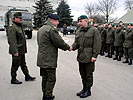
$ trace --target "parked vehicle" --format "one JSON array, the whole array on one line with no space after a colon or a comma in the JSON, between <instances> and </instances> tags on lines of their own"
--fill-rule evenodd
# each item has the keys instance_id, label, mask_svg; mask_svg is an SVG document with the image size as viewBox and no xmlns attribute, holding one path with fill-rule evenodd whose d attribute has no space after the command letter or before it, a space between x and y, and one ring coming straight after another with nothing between
<instances>
[{"instance_id":1,"label":"parked vehicle","mask_svg":"<svg viewBox=\"0 0 133 100\"><path fill-rule=\"evenodd\" d=\"M66 28L67 32L67 34L71 34L75 33L76 29L76 26L67 26L67 30Z\"/></svg>"},{"instance_id":2,"label":"parked vehicle","mask_svg":"<svg viewBox=\"0 0 133 100\"><path fill-rule=\"evenodd\" d=\"M28 39L31 39L32 37L32 30L33 32L32 23L32 17L31 13L27 10L15 9L10 9L5 15L5 22L6 32L8 30L8 26L12 25L13 19L13 15L17 12L21 12L22 13L22 17L23 29L24 30L26 35L27 35Z\"/></svg>"},{"instance_id":3,"label":"parked vehicle","mask_svg":"<svg viewBox=\"0 0 133 100\"><path fill-rule=\"evenodd\" d=\"M4 25L0 24L0 31L5 31L5 29Z\"/></svg>"}]
</instances>

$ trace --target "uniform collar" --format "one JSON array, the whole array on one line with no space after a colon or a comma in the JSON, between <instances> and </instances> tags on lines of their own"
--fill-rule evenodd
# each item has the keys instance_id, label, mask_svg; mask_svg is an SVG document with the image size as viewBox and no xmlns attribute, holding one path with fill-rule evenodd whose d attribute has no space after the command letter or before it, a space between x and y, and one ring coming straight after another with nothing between
<instances>
[{"instance_id":1,"label":"uniform collar","mask_svg":"<svg viewBox=\"0 0 133 100\"><path fill-rule=\"evenodd\" d=\"M18 26L22 26L22 23L18 23L14 21L13 22L14 24Z\"/></svg>"},{"instance_id":2,"label":"uniform collar","mask_svg":"<svg viewBox=\"0 0 133 100\"><path fill-rule=\"evenodd\" d=\"M91 26L89 25L90 26L80 28L80 31L86 31L86 33Z\"/></svg>"},{"instance_id":3,"label":"uniform collar","mask_svg":"<svg viewBox=\"0 0 133 100\"><path fill-rule=\"evenodd\" d=\"M51 21L46 21L45 25L49 25L54 28L56 29L56 28L53 23L49 22Z\"/></svg>"}]
</instances>

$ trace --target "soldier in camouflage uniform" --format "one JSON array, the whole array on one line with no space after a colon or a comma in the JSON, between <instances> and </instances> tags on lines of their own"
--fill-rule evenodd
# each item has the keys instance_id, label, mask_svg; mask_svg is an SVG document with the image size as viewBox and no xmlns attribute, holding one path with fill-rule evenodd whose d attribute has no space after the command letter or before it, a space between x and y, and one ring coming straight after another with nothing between
<instances>
[{"instance_id":1,"label":"soldier in camouflage uniform","mask_svg":"<svg viewBox=\"0 0 133 100\"><path fill-rule=\"evenodd\" d=\"M29 74L28 67L27 69L25 58L25 53L27 53L27 49L26 44L25 34L22 27L22 16L21 12L18 12L14 14L14 20L12 26L10 26L9 25L7 34L9 46L9 52L12 56L12 60L11 75L12 79L11 80L11 84L22 84L22 82L16 79L17 73L17 69L18 71L19 66L21 66L21 68L25 76L25 81L31 81L35 80L35 77L31 77Z\"/></svg>"},{"instance_id":2,"label":"soldier in camouflage uniform","mask_svg":"<svg viewBox=\"0 0 133 100\"><path fill-rule=\"evenodd\" d=\"M40 28L37 34L38 48L37 65L38 66L40 67L40 74L42 77L42 88L43 96L43 100L52 100L56 97L54 96L53 95L53 89L55 85L56 79L56 74L57 62L58 52L58 48L64 50L69 50L70 48L70 46L64 42L64 41L59 34L56 28L59 23L59 17L55 14L49 14L47 22Z\"/></svg>"},{"instance_id":3,"label":"soldier in camouflage uniform","mask_svg":"<svg viewBox=\"0 0 133 100\"><path fill-rule=\"evenodd\" d=\"M116 53L115 54L115 58L112 59L115 60L121 61L121 58L123 54L123 48L122 48L124 40L124 33L120 26L121 25L116 25L116 30L114 34L115 35L115 39L114 44Z\"/></svg>"},{"instance_id":4,"label":"soldier in camouflage uniform","mask_svg":"<svg viewBox=\"0 0 133 100\"><path fill-rule=\"evenodd\" d=\"M101 46L100 55L102 55L103 56L106 50L106 42L107 30L103 27L105 26L101 25L99 26L101 38Z\"/></svg>"},{"instance_id":5,"label":"soldier in camouflage uniform","mask_svg":"<svg viewBox=\"0 0 133 100\"><path fill-rule=\"evenodd\" d=\"M128 63L128 65L132 65L133 53L133 32L132 28L133 24L128 24L127 28L128 28L126 33L125 34L125 40L123 44L124 50L124 54L126 60L122 63Z\"/></svg>"},{"instance_id":6,"label":"soldier in camouflage uniform","mask_svg":"<svg viewBox=\"0 0 133 100\"><path fill-rule=\"evenodd\" d=\"M76 32L75 39L75 41L72 46L73 50L79 49L78 50L78 54L77 58L79 65L79 71L81 76L83 87L83 88L80 92L79 91L76 95L80 97L81 98L85 98L91 95L91 88L93 84L93 73L95 69L95 62L99 52L100 52L101 45L101 41L100 34L99 34L97 29L95 27L88 25L88 17L84 15L81 15L78 19L80 27Z\"/></svg>"},{"instance_id":7,"label":"soldier in camouflage uniform","mask_svg":"<svg viewBox=\"0 0 133 100\"><path fill-rule=\"evenodd\" d=\"M109 24L107 32L106 44L107 48L107 53L109 53L105 56L111 58L112 58L113 53L114 49L113 46L114 48L114 31L112 27L112 24Z\"/></svg>"}]
</instances>

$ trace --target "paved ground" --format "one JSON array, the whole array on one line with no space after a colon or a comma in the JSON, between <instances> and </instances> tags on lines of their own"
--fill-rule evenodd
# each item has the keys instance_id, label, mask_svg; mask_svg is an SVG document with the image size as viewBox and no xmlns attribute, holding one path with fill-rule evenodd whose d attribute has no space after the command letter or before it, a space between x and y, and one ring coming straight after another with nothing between
<instances>
[{"instance_id":1,"label":"paved ground","mask_svg":"<svg viewBox=\"0 0 133 100\"><path fill-rule=\"evenodd\" d=\"M26 55L27 64L30 71L31 75L36 76L36 81L30 82L25 82L24 80L24 76L19 68L18 75L18 79L22 81L24 83L20 85L14 85L10 84L10 75L11 57L8 53L8 45L5 32L1 31L0 32L0 100L41 100L42 96L41 89L41 78L39 75L39 68L36 66L37 48L36 31L34 31L33 38L31 39L27 39L28 52ZM87 98L82 100L85 100L133 100L133 65L129 66L120 62L114 61L111 59L99 56L97 61L96 64L96 68L94 74L94 85L92 89L92 96ZM78 67L76 59L76 56L77 52L72 52L59 50L59 55L57 73L57 80L56 85L54 89L54 95L56 96L55 100L81 100L83 99L81 99L74 94L81 89L81 82L80 77L78 71ZM67 43L72 44L74 39L74 35L70 35L66 37L64 37L64 38Z\"/></svg>"}]
</instances>

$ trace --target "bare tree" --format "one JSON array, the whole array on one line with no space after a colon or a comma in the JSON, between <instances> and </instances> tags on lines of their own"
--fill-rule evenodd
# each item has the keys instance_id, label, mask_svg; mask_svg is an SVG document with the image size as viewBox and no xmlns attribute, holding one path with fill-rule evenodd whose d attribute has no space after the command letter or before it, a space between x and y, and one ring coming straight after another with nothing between
<instances>
[{"instance_id":1,"label":"bare tree","mask_svg":"<svg viewBox=\"0 0 133 100\"><path fill-rule=\"evenodd\" d=\"M105 17L99 14L98 10L96 9L96 5L92 3L87 3L86 7L85 5L85 10L89 17L93 19L94 21L94 23L104 23L105 21Z\"/></svg>"},{"instance_id":2,"label":"bare tree","mask_svg":"<svg viewBox=\"0 0 133 100\"><path fill-rule=\"evenodd\" d=\"M93 16L90 17L94 20L94 23L105 23L105 17L100 15L95 15Z\"/></svg>"},{"instance_id":3,"label":"bare tree","mask_svg":"<svg viewBox=\"0 0 133 100\"><path fill-rule=\"evenodd\" d=\"M89 17L90 15L90 17L95 15L96 13L96 6L92 3L87 3L86 7L85 5L85 10L88 15Z\"/></svg>"},{"instance_id":4,"label":"bare tree","mask_svg":"<svg viewBox=\"0 0 133 100\"><path fill-rule=\"evenodd\" d=\"M99 4L97 4L97 10L104 14L105 17L107 22L108 22L109 18L110 15L113 14L116 9L117 1L115 0L98 0L99 2Z\"/></svg>"},{"instance_id":5,"label":"bare tree","mask_svg":"<svg viewBox=\"0 0 133 100\"><path fill-rule=\"evenodd\" d=\"M126 0L124 4L125 4L125 10L129 11L130 10L133 8L133 0Z\"/></svg>"}]
</instances>

